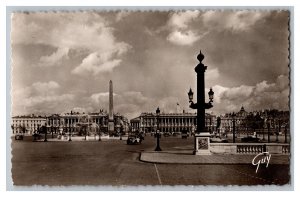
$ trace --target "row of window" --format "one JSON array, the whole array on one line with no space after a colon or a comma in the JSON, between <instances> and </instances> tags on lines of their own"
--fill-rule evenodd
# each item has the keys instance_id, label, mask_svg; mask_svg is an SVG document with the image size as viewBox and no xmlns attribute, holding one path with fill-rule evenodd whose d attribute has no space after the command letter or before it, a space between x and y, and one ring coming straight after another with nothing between
<instances>
[{"instance_id":1,"label":"row of window","mask_svg":"<svg viewBox=\"0 0 300 197\"><path fill-rule=\"evenodd\" d=\"M46 120L13 120L13 122L17 122L15 123L20 122L42 122Z\"/></svg>"}]
</instances>

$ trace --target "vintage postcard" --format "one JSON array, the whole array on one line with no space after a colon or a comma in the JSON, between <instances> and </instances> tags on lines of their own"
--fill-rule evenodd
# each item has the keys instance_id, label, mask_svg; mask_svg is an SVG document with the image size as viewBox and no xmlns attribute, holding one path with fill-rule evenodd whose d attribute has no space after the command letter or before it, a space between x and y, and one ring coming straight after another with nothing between
<instances>
[{"instance_id":1,"label":"vintage postcard","mask_svg":"<svg viewBox=\"0 0 300 197\"><path fill-rule=\"evenodd\" d=\"M11 124L9 129L11 152L11 188L26 187L66 187L94 186L94 189L110 187L117 190L147 188L169 189L182 187L187 190L205 186L237 186L236 190L245 186L282 189L286 186L291 186L291 143L293 131L290 126L290 62L291 11L286 9L203 9L199 8L192 9L139 10L135 9L101 10L79 10L13 11L10 16L11 78Z\"/></svg>"}]
</instances>

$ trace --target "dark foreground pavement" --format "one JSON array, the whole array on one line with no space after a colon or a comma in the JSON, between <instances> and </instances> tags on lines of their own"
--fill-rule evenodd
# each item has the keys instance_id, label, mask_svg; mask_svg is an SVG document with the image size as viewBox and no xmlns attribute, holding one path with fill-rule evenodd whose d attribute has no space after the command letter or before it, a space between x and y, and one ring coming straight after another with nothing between
<instances>
[{"instance_id":1,"label":"dark foreground pavement","mask_svg":"<svg viewBox=\"0 0 300 197\"><path fill-rule=\"evenodd\" d=\"M113 189L121 189L131 186L145 186L149 189L156 189L152 186L159 186L158 189L162 190L165 188L160 186L175 186L179 185L186 186L191 189L195 189L194 186L217 185L227 186L230 185L284 185L290 183L290 167L287 163L287 157L283 157L279 160L276 155L272 155L269 167L262 165L256 174L256 166L251 165L252 156L248 155L244 157L233 157L229 155L220 155L217 157L209 157L195 156L191 154L191 149L193 145L193 138L183 140L179 138L161 138L161 146L164 151L160 153L150 151L155 149L156 141L153 137L147 136L141 145L126 145L126 141L116 140L111 141L67 142L48 142L12 141L12 164L11 175L14 186L56 186L62 189L61 186L97 186L96 189L100 186L109 187L113 186ZM159 162L162 158L172 161L171 163ZM223 165L230 160L232 163ZM232 162L233 159L240 162ZM192 158L197 159L191 162ZM67 187L67 189L72 190L72 188Z\"/></svg>"}]
</instances>

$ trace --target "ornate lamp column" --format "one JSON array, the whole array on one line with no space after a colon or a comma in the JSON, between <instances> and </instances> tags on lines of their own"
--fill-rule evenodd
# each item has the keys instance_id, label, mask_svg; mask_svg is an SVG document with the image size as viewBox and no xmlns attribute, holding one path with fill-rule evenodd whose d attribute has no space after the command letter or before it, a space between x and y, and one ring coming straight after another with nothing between
<instances>
[{"instance_id":1,"label":"ornate lamp column","mask_svg":"<svg viewBox=\"0 0 300 197\"><path fill-rule=\"evenodd\" d=\"M160 111L159 106L156 111L157 124L156 135L157 141L157 145L155 149L155 151L162 151L160 147L160 139L159 141L160 137L159 124L159 119Z\"/></svg>"},{"instance_id":2,"label":"ornate lamp column","mask_svg":"<svg viewBox=\"0 0 300 197\"><path fill-rule=\"evenodd\" d=\"M268 143L270 143L270 119L268 118L267 122L268 136Z\"/></svg>"},{"instance_id":3,"label":"ornate lamp column","mask_svg":"<svg viewBox=\"0 0 300 197\"><path fill-rule=\"evenodd\" d=\"M47 139L47 125L46 127L47 123L44 124L46 125L42 127L44 132L45 132L45 136L44 141L45 142L49 141Z\"/></svg>"},{"instance_id":4,"label":"ornate lamp column","mask_svg":"<svg viewBox=\"0 0 300 197\"><path fill-rule=\"evenodd\" d=\"M67 141L72 141L71 136L72 136L72 132L71 129L72 129L70 124L72 123L70 121L69 123L69 140Z\"/></svg>"},{"instance_id":5,"label":"ornate lamp column","mask_svg":"<svg viewBox=\"0 0 300 197\"><path fill-rule=\"evenodd\" d=\"M208 109L214 106L212 105L214 93L211 87L208 94L209 96L209 100L210 100L207 104L205 101L205 81L204 74L207 68L202 62L204 58L204 56L200 51L199 55L197 57L200 63L195 67L195 71L197 74L197 103L193 103L193 93L191 89L189 90L188 95L190 104L190 108L195 109L197 109L197 126L194 145L194 154L210 154L209 145L209 140L210 136L209 132L205 130L205 109Z\"/></svg>"},{"instance_id":6,"label":"ornate lamp column","mask_svg":"<svg viewBox=\"0 0 300 197\"><path fill-rule=\"evenodd\" d=\"M284 143L287 143L287 130L288 122L285 126L284 134L285 132L284 137Z\"/></svg>"}]
</instances>

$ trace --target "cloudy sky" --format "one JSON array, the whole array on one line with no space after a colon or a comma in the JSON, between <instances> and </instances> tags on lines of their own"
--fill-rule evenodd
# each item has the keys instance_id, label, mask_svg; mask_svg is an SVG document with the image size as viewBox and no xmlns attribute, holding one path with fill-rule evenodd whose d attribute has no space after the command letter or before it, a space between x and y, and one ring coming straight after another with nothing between
<instances>
[{"instance_id":1,"label":"cloudy sky","mask_svg":"<svg viewBox=\"0 0 300 197\"><path fill-rule=\"evenodd\" d=\"M14 13L11 20L12 56L12 115L18 115L34 113L41 114L59 113L68 112L72 110L90 112L94 112L100 109L108 110L108 90L109 80L113 80L114 90L114 110L130 118L137 116L142 112L154 112L158 105L163 112L176 112L176 106L179 102L180 110L193 111L189 109L187 93L190 87L196 92L196 74L193 69L198 63L196 57L201 49L206 58L202 62L208 67L206 73L206 88L212 87L215 93L214 107L210 111L216 114L237 111L243 106L248 111L272 108L283 110L288 109L289 95L289 50L288 33L289 11L249 11L187 10L189 11L139 12L130 12L126 11L106 12L101 11L65 12Z\"/></svg>"}]
</instances>

